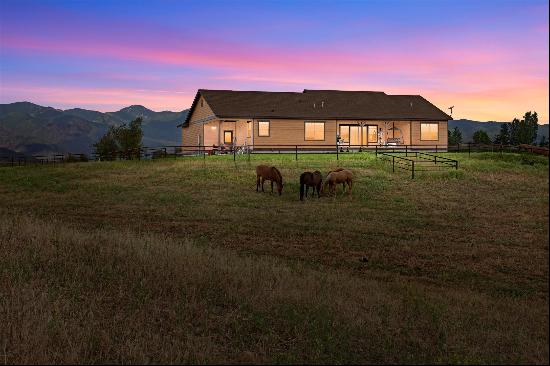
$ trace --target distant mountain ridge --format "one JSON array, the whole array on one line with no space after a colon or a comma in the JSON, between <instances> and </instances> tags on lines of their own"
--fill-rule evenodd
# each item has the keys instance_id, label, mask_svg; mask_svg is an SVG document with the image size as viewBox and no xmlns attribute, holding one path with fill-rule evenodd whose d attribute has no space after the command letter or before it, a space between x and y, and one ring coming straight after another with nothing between
<instances>
[{"instance_id":1,"label":"distant mountain ridge","mask_svg":"<svg viewBox=\"0 0 550 366\"><path fill-rule=\"evenodd\" d=\"M449 121L448 128L450 130L454 129L454 127L458 127L461 132L462 132L463 142L467 143L473 141L473 134L478 130L482 130L486 132L493 141L496 135L500 133L501 126L505 123L509 123L512 121L506 122L500 122L492 121L484 122L476 121L465 119L460 119L458 120L453 120ZM537 143L544 135L548 141L549 135L549 125L545 124L543 125L539 124L537 135Z\"/></svg>"},{"instance_id":2,"label":"distant mountain ridge","mask_svg":"<svg viewBox=\"0 0 550 366\"><path fill-rule=\"evenodd\" d=\"M181 141L181 135L177 125L183 122L189 111L173 112L169 111L155 112L140 105L133 105L114 112L101 112L79 108L63 110L38 105L28 102L16 102L8 104L0 104L0 147L30 155L34 154L59 153L69 152L90 154L93 150L93 145L107 130L109 126L127 123L139 116L143 118L142 128L144 132L143 142L145 146L179 145Z\"/></svg>"},{"instance_id":3,"label":"distant mountain ridge","mask_svg":"<svg viewBox=\"0 0 550 366\"><path fill-rule=\"evenodd\" d=\"M143 119L142 128L144 132L143 145L151 147L158 146L177 145L181 144L181 131L176 127L186 119L189 109L178 112L165 111L156 112L140 105L133 105L114 112L102 112L78 108L63 110L42 106L28 102L17 102L8 104L0 104L0 152L15 151L29 155L67 152L90 154L93 150L93 144L97 142L111 126L129 122L140 115ZM492 139L499 133L501 125L507 122L482 122L464 119L449 121L448 129L452 130L455 126L461 130L463 137L463 142L470 142L475 131L480 130L485 130ZM539 125L537 141L543 136L549 139L548 124Z\"/></svg>"}]
</instances>

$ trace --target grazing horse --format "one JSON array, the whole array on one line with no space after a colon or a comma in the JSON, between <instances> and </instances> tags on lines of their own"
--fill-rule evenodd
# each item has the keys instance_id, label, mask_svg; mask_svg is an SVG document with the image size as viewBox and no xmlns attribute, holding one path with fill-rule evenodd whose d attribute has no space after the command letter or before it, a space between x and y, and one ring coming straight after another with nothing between
<instances>
[{"instance_id":1,"label":"grazing horse","mask_svg":"<svg viewBox=\"0 0 550 366\"><path fill-rule=\"evenodd\" d=\"M261 181L261 188L264 193L264 181L267 180L271 181L271 191L273 194L273 183L275 182L277 185L277 190L280 196L282 194L283 184L282 176L278 169L274 167L270 167L265 165L260 165L256 167L257 180L257 184L256 191L258 191L260 186Z\"/></svg>"},{"instance_id":2,"label":"grazing horse","mask_svg":"<svg viewBox=\"0 0 550 366\"><path fill-rule=\"evenodd\" d=\"M305 187L305 195L307 198L308 191L310 186L314 187L313 188L313 197L317 188L318 199L320 196L320 191L323 179L322 174L318 171L314 172L305 172L300 175L300 200L303 201L304 193L304 185Z\"/></svg>"},{"instance_id":3,"label":"grazing horse","mask_svg":"<svg viewBox=\"0 0 550 366\"><path fill-rule=\"evenodd\" d=\"M349 169L339 168L334 171L330 171L327 176L324 183L323 188L323 192L327 185L329 186L329 194L336 193L336 185L342 182L344 194L345 192L346 183L348 186L348 194L352 194L353 178L353 174Z\"/></svg>"}]
</instances>

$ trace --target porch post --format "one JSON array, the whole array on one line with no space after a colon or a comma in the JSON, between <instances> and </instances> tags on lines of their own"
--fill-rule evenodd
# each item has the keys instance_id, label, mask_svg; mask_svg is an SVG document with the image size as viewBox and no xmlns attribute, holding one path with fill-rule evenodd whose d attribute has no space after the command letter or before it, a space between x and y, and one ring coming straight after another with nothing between
<instances>
[{"instance_id":1,"label":"porch post","mask_svg":"<svg viewBox=\"0 0 550 366\"><path fill-rule=\"evenodd\" d=\"M221 142L223 138L222 125L223 124L222 120L219 121L218 134L218 146L221 145Z\"/></svg>"}]
</instances>

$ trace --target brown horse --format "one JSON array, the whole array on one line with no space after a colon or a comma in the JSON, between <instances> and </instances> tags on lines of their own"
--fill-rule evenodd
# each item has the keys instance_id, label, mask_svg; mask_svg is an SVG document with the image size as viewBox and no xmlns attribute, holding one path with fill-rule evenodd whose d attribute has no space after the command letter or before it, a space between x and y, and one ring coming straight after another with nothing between
<instances>
[{"instance_id":1,"label":"brown horse","mask_svg":"<svg viewBox=\"0 0 550 366\"><path fill-rule=\"evenodd\" d=\"M264 184L265 180L271 181L271 191L273 194L273 183L275 182L277 185L277 190L280 196L282 194L283 184L282 176L278 169L274 167L270 167L265 165L260 165L256 167L257 179L257 185L256 189L258 192L260 185L261 181L261 188L264 193Z\"/></svg>"},{"instance_id":2,"label":"brown horse","mask_svg":"<svg viewBox=\"0 0 550 366\"><path fill-rule=\"evenodd\" d=\"M313 188L313 197L317 188L318 199L320 196L320 191L323 179L322 174L318 171L312 172L305 172L301 174L300 179L300 200L303 201L304 193L304 185L305 187L305 195L307 198L308 191L310 186L314 187Z\"/></svg>"},{"instance_id":3,"label":"brown horse","mask_svg":"<svg viewBox=\"0 0 550 366\"><path fill-rule=\"evenodd\" d=\"M327 185L329 186L329 194L336 193L336 185L342 182L344 194L345 192L346 183L348 186L348 194L352 194L353 178L353 174L350 170L342 168L337 169L329 172L325 180L323 187L323 192Z\"/></svg>"}]
</instances>

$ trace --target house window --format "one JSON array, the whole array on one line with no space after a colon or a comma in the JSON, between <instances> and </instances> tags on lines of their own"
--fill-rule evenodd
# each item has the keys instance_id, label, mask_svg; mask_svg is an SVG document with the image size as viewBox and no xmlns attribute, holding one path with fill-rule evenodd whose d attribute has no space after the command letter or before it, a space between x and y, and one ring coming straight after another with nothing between
<instances>
[{"instance_id":1,"label":"house window","mask_svg":"<svg viewBox=\"0 0 550 366\"><path fill-rule=\"evenodd\" d=\"M259 121L258 124L258 136L262 137L266 137L270 136L270 121Z\"/></svg>"},{"instance_id":2,"label":"house window","mask_svg":"<svg viewBox=\"0 0 550 366\"><path fill-rule=\"evenodd\" d=\"M252 125L251 121L247 121L247 138L251 138L252 134Z\"/></svg>"},{"instance_id":3,"label":"house window","mask_svg":"<svg viewBox=\"0 0 550 366\"><path fill-rule=\"evenodd\" d=\"M321 141L325 140L325 122L305 122L305 140L308 141Z\"/></svg>"},{"instance_id":4,"label":"house window","mask_svg":"<svg viewBox=\"0 0 550 366\"><path fill-rule=\"evenodd\" d=\"M224 132L224 144L232 144L233 142L233 131L229 130L225 131Z\"/></svg>"},{"instance_id":5,"label":"house window","mask_svg":"<svg viewBox=\"0 0 550 366\"><path fill-rule=\"evenodd\" d=\"M421 123L420 126L420 140L425 141L435 141L439 140L438 134L439 132L439 123L435 122L437 123Z\"/></svg>"}]
</instances>

